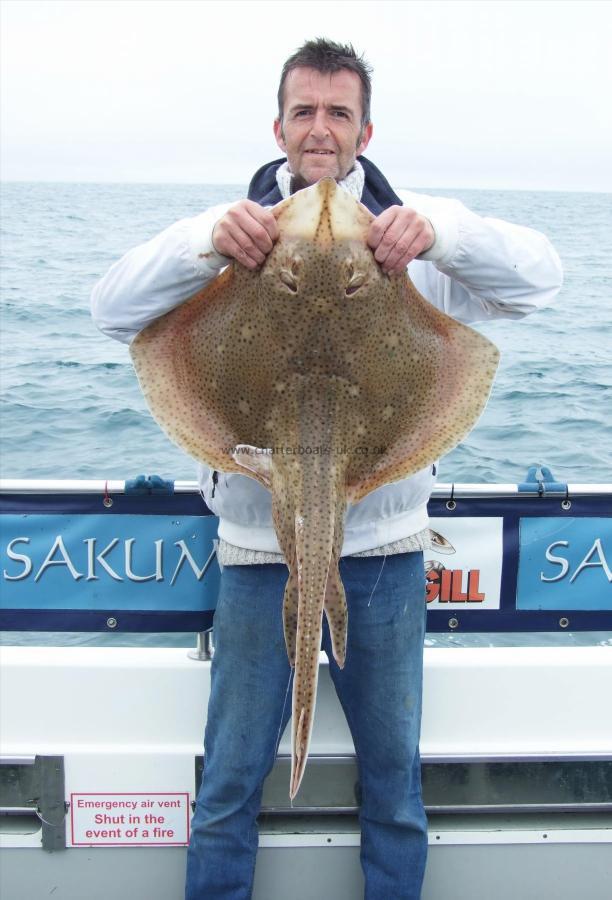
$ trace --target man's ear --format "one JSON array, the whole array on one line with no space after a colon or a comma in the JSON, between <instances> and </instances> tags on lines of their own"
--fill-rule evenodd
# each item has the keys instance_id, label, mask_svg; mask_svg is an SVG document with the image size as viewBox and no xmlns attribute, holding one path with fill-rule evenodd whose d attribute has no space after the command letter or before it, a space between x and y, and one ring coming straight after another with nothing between
<instances>
[{"instance_id":1,"label":"man's ear","mask_svg":"<svg viewBox=\"0 0 612 900\"><path fill-rule=\"evenodd\" d=\"M279 118L275 118L273 125L274 134L277 144L282 151L286 153L286 145L284 140L282 124Z\"/></svg>"},{"instance_id":2,"label":"man's ear","mask_svg":"<svg viewBox=\"0 0 612 900\"><path fill-rule=\"evenodd\" d=\"M356 154L358 156L362 154L368 145L372 136L373 132L373 125L370 121L364 128L362 133L361 140L357 147Z\"/></svg>"}]
</instances>

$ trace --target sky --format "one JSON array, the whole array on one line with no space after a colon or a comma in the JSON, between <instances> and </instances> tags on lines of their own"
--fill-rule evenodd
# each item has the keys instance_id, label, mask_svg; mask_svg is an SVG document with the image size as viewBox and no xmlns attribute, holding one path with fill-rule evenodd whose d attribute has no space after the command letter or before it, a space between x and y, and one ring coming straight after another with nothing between
<instances>
[{"instance_id":1,"label":"sky","mask_svg":"<svg viewBox=\"0 0 612 900\"><path fill-rule=\"evenodd\" d=\"M193 0L2 0L0 7L1 49L1 173L4 180L131 182L245 183L261 164L280 155L272 134L278 79L283 62L305 39L321 36L352 43L373 65L372 141L366 153L397 186L612 191L612 116L610 112L612 3L568 0L462 0L330 2L280 0L208 2Z\"/></svg>"}]
</instances>

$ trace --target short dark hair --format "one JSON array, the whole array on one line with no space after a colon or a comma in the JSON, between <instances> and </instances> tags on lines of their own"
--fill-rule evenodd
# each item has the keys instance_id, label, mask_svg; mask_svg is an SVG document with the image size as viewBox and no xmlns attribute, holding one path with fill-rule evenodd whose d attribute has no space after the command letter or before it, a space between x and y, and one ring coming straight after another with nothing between
<instances>
[{"instance_id":1,"label":"short dark hair","mask_svg":"<svg viewBox=\"0 0 612 900\"><path fill-rule=\"evenodd\" d=\"M283 117L284 87L287 76L292 70L299 67L306 67L314 69L321 73L334 73L345 69L356 73L361 80L362 94L362 113L361 124L363 129L370 121L371 89L371 78L372 68L361 54L359 57L351 44L344 45L324 38L316 38L306 42L284 62L278 92L278 102L279 118L282 123Z\"/></svg>"}]
</instances>

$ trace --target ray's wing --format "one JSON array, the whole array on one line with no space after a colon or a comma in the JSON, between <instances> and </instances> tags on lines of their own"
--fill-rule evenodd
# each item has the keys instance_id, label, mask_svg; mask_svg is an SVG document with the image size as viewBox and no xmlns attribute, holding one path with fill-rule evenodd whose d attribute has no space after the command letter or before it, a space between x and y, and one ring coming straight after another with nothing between
<instances>
[{"instance_id":1,"label":"ray's wing","mask_svg":"<svg viewBox=\"0 0 612 900\"><path fill-rule=\"evenodd\" d=\"M356 502L378 487L411 475L431 464L458 444L474 426L488 399L499 359L499 352L493 343L482 335L436 309L418 293L408 278L399 275L394 290L399 290L399 302L385 305L385 322L374 330L377 334L363 356L368 400L363 422L366 432L360 442L368 448L367 456L356 462L349 476L348 495L351 502Z\"/></svg>"},{"instance_id":2,"label":"ray's wing","mask_svg":"<svg viewBox=\"0 0 612 900\"><path fill-rule=\"evenodd\" d=\"M189 300L145 328L133 341L130 350L141 388L154 417L169 437L189 454L213 468L225 472L247 473L232 457L234 446L241 444L257 447L266 446L262 425L265 421L271 374L269 353L257 352L258 347L269 347L270 337L257 303L257 275L233 263L209 285ZM265 484L258 471L251 471L250 475Z\"/></svg>"}]
</instances>

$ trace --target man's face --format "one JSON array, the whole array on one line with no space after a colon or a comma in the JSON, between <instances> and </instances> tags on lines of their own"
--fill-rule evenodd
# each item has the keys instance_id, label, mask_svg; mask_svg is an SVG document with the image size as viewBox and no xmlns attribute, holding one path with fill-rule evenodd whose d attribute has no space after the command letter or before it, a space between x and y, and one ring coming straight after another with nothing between
<instances>
[{"instance_id":1,"label":"man's face","mask_svg":"<svg viewBox=\"0 0 612 900\"><path fill-rule=\"evenodd\" d=\"M283 123L275 119L274 132L278 146L287 154L290 169L299 186L310 186L326 175L339 180L344 178L353 167L356 156L365 150L372 134L371 122L362 131L361 120L362 105L360 77L350 70L341 70L332 74L323 74L312 68L300 67L289 72L284 86Z\"/></svg>"}]
</instances>

